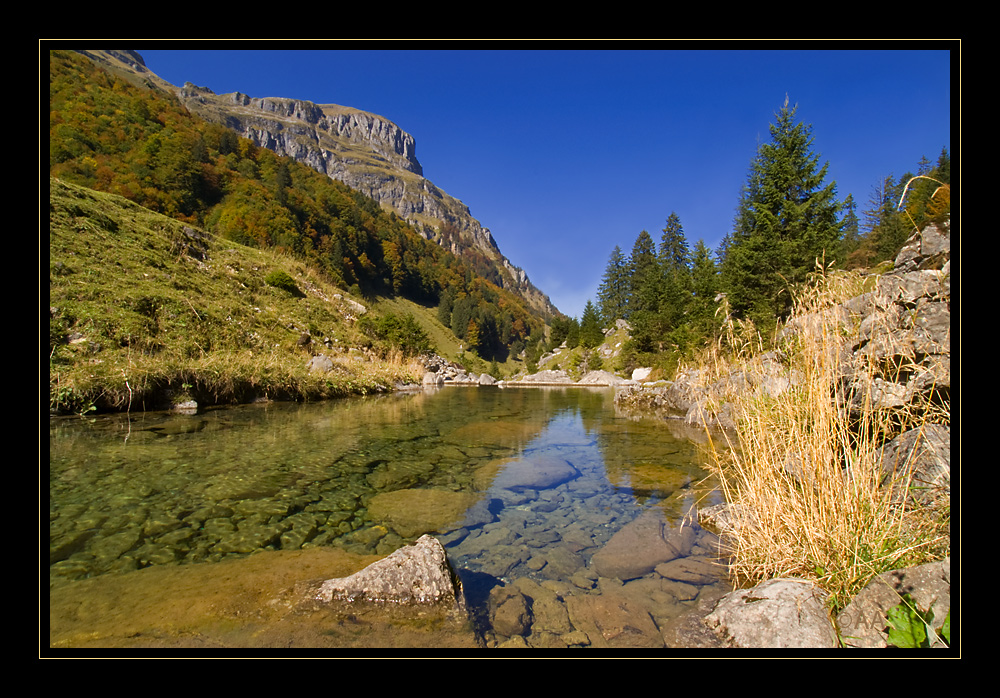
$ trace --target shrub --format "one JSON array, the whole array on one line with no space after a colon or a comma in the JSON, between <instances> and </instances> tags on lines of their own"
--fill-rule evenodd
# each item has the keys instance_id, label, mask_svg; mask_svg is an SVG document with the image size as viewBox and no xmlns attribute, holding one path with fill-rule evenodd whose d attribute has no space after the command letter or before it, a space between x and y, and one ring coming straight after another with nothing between
<instances>
[{"instance_id":1,"label":"shrub","mask_svg":"<svg viewBox=\"0 0 1000 698\"><path fill-rule=\"evenodd\" d=\"M413 356L434 350L426 333L412 315L406 314L399 316L392 313L387 314L373 318L366 315L360 319L358 325L362 332L372 339L383 343L407 356Z\"/></svg>"},{"instance_id":2,"label":"shrub","mask_svg":"<svg viewBox=\"0 0 1000 698\"><path fill-rule=\"evenodd\" d=\"M286 291L292 295L298 297L304 297L304 295L290 275L282 270L275 270L268 274L265 279L265 283L270 286Z\"/></svg>"}]
</instances>

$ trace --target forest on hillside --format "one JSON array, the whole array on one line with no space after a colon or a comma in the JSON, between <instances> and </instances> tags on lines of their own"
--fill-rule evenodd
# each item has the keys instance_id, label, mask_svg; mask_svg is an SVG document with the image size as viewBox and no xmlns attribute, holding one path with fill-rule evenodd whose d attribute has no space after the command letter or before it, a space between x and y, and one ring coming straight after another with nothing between
<instances>
[{"instance_id":1,"label":"forest on hillside","mask_svg":"<svg viewBox=\"0 0 1000 698\"><path fill-rule=\"evenodd\" d=\"M307 261L335 284L359 296L401 296L430 307L443 306L442 317L460 340L483 358L503 360L544 328L545 319L532 312L521 298L484 277L484 260L459 258L424 237L393 213L382 210L376 201L286 157L281 157L224 127L193 117L172 95L140 87L102 70L84 57L71 51L52 51L49 57L49 174L64 181L124 197L144 207L244 245L279 250Z\"/></svg>"},{"instance_id":2,"label":"forest on hillside","mask_svg":"<svg viewBox=\"0 0 1000 698\"><path fill-rule=\"evenodd\" d=\"M717 250L710 250L701 238L690 247L680 217L671 211L657 243L646 229L638 234L628 257L618 245L611 252L595 301L588 301L581 318L553 321L553 340L589 349L602 343L600 328L612 327L617 319L629 322L632 336L615 369L627 371L639 365L660 367L667 372L716 337L723 320L749 323L766 336L791 313L794 288L817 270L875 268L894 257L910 235L930 222L950 221L951 174L949 153L944 147L935 163L921 156L915 171L875 183L866 207L860 214L852 195L839 202L835 183L826 181L828 164L821 164L813 151L812 127L796 120L797 108L785 102L770 127L770 140L759 145L738 201L732 227Z\"/></svg>"}]
</instances>

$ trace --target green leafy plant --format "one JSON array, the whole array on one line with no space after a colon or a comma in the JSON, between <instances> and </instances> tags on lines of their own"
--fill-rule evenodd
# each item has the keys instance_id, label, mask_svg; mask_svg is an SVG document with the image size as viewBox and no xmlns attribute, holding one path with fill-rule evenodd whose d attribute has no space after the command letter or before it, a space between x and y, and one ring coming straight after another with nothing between
<instances>
[{"instance_id":1,"label":"green leafy plant","mask_svg":"<svg viewBox=\"0 0 1000 698\"><path fill-rule=\"evenodd\" d=\"M901 597L901 603L887 612L889 627L887 641L890 646L901 648L926 648L931 646L935 637L941 638L945 644L950 646L950 610L946 617L944 623L936 632L933 627L934 614L931 610L921 611L910 595L904 593Z\"/></svg>"}]
</instances>

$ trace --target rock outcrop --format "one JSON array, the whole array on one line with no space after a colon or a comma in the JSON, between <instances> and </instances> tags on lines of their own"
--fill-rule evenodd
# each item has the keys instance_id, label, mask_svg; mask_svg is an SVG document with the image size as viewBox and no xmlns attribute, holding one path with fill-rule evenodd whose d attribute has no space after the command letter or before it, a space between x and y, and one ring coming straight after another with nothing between
<instances>
[{"instance_id":1,"label":"rock outcrop","mask_svg":"<svg viewBox=\"0 0 1000 698\"><path fill-rule=\"evenodd\" d=\"M876 280L874 290L825 311L825 317L803 316L792 319L778 337L788 339L798 333L820 331L824 327L840 328L838 399L848 405L903 410L950 405L951 374L950 367L950 257L949 224L930 225L909 239L894 261L893 269ZM719 427L733 427L734 423L728 397L751 390L774 397L797 385L802 377L787 367L784 355L775 349L755 357L738 371L708 382L702 370L681 371L670 383L652 386L630 385L616 395L616 404L665 411L684 418L687 423Z\"/></svg>"},{"instance_id":2,"label":"rock outcrop","mask_svg":"<svg viewBox=\"0 0 1000 698\"><path fill-rule=\"evenodd\" d=\"M259 146L290 157L362 193L397 213L420 233L458 255L471 248L479 261L484 256L492 262L499 283L525 299L528 304L546 316L557 312L548 297L532 284L524 270L515 265L501 253L490 230L473 217L467 205L446 193L423 176L423 169L416 156L416 139L388 118L346 106L280 97L254 97L238 92L218 95L209 88L188 82L178 88L154 74L135 51L83 50L81 54L143 86L152 87L174 94L191 112L208 121L225 125Z\"/></svg>"}]
</instances>

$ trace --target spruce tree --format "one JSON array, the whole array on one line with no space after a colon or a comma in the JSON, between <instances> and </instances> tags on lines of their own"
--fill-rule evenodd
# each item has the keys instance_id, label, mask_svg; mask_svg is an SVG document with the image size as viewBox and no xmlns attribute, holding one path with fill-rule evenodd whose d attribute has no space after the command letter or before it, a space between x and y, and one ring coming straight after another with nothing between
<instances>
[{"instance_id":1,"label":"spruce tree","mask_svg":"<svg viewBox=\"0 0 1000 698\"><path fill-rule=\"evenodd\" d=\"M835 254L840 240L839 204L836 200L836 185L824 182L829 164L820 165L818 158L812 151L813 141L811 127L796 121L797 106L790 109L787 98L770 129L770 141L759 146L740 200L733 232L727 239L722 271L731 307L738 316L749 317L760 325L788 315L793 301L788 288L804 280L816 263Z\"/></svg>"},{"instance_id":2,"label":"spruce tree","mask_svg":"<svg viewBox=\"0 0 1000 698\"><path fill-rule=\"evenodd\" d=\"M660 325L668 332L680 324L690 302L692 289L691 274L691 255L679 216L673 211L667 219L665 227L662 231L661 241L658 256L662 282L658 312Z\"/></svg>"},{"instance_id":3,"label":"spruce tree","mask_svg":"<svg viewBox=\"0 0 1000 698\"><path fill-rule=\"evenodd\" d=\"M629 261L629 269L631 274L626 318L632 327L632 338L637 349L643 352L652 350L663 334L663 328L660 322L659 311L662 277L652 238L646 230L642 230L636 238Z\"/></svg>"},{"instance_id":4,"label":"spruce tree","mask_svg":"<svg viewBox=\"0 0 1000 698\"><path fill-rule=\"evenodd\" d=\"M600 317L597 309L592 302L588 300L583 311L579 326L579 343L584 347L588 349L594 348L602 343L604 338L600 321Z\"/></svg>"},{"instance_id":5,"label":"spruce tree","mask_svg":"<svg viewBox=\"0 0 1000 698\"><path fill-rule=\"evenodd\" d=\"M659 286L659 267L654 244L651 235L645 230L641 230L634 243L628 266L630 276L627 309L627 319L631 320L637 313L655 311L657 307L657 293Z\"/></svg>"},{"instance_id":6,"label":"spruce tree","mask_svg":"<svg viewBox=\"0 0 1000 698\"><path fill-rule=\"evenodd\" d=\"M718 269L710 251L703 240L699 240L696 244L692 256L692 298L689 308L688 321L697 335L705 337L711 337L716 304L715 299L719 290Z\"/></svg>"},{"instance_id":7,"label":"spruce tree","mask_svg":"<svg viewBox=\"0 0 1000 698\"><path fill-rule=\"evenodd\" d=\"M625 318L626 313L629 282L629 274L626 260L619 246L616 246L610 256L607 267L597 294L599 310L604 326L609 327L613 325L616 320Z\"/></svg>"}]
</instances>

